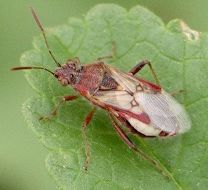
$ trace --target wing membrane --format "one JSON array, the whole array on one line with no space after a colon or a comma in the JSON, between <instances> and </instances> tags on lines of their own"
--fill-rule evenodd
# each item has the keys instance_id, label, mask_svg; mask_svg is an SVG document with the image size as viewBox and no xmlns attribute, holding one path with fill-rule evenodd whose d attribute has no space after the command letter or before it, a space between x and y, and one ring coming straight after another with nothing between
<instances>
[{"instance_id":1,"label":"wing membrane","mask_svg":"<svg viewBox=\"0 0 208 190\"><path fill-rule=\"evenodd\" d=\"M121 90L111 90L103 92L101 90L95 98L106 104L122 110L127 110L132 113L139 115L143 113L147 114L151 122L147 125L145 125L144 119L135 118L131 118L131 115L126 115L126 117L135 129L144 131L144 127L151 127L156 130L153 135L159 135L159 131L164 131L170 134L181 133L185 132L191 127L191 123L189 118L185 110L182 105L177 102L173 97L163 90L159 91L155 91L154 89L144 90L141 86L143 87L147 84L144 84L135 77L117 70L107 65L107 69L114 80L122 87ZM153 134L150 130L149 134Z\"/></svg>"},{"instance_id":2,"label":"wing membrane","mask_svg":"<svg viewBox=\"0 0 208 190\"><path fill-rule=\"evenodd\" d=\"M134 95L137 102L139 102L142 107L142 108L148 115L149 116L152 123L153 127L160 129L167 132L177 132L182 133L186 131L191 127L191 123L189 118L185 110L182 105L181 105L171 96L166 92L164 90L160 93L153 94L149 93L141 92L137 93Z\"/></svg>"}]
</instances>

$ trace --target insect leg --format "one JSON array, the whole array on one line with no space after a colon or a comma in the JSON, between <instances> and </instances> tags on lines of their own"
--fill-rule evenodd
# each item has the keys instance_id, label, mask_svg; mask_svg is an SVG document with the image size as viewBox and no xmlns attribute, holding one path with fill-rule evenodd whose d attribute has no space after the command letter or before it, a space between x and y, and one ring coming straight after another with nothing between
<instances>
[{"instance_id":1,"label":"insect leg","mask_svg":"<svg viewBox=\"0 0 208 190\"><path fill-rule=\"evenodd\" d=\"M109 55L97 58L98 61L105 59L109 59L113 58L116 54L116 45L114 40L112 43L112 47L111 54Z\"/></svg>"},{"instance_id":2,"label":"insect leg","mask_svg":"<svg viewBox=\"0 0 208 190\"><path fill-rule=\"evenodd\" d=\"M155 159L154 159L149 156L144 152L140 149L138 149L135 145L129 138L122 129L119 125L117 120L121 121L122 123L122 118L117 118L115 117L111 114L109 114L114 127L116 131L125 143L137 153L145 160L146 160L152 164L158 171L162 173L162 175L163 175L169 179L171 178L171 177L168 171L163 166L160 162Z\"/></svg>"},{"instance_id":3,"label":"insect leg","mask_svg":"<svg viewBox=\"0 0 208 190\"><path fill-rule=\"evenodd\" d=\"M134 144L125 133L124 131L119 125L115 117L111 114L109 114L110 118L112 122L113 126L117 133L121 138L129 147L130 148L136 151L137 151L137 149L135 145Z\"/></svg>"},{"instance_id":4,"label":"insect leg","mask_svg":"<svg viewBox=\"0 0 208 190\"><path fill-rule=\"evenodd\" d=\"M96 110L95 106L92 111L90 111L86 117L82 126L84 129L86 128L92 119L94 114Z\"/></svg>"},{"instance_id":5,"label":"insect leg","mask_svg":"<svg viewBox=\"0 0 208 190\"><path fill-rule=\"evenodd\" d=\"M136 66L132 68L129 72L130 73L134 75L138 72L146 65L148 65L153 76L158 86L159 85L160 87L160 84L155 72L150 62L151 61L146 60L142 60L144 61L139 62Z\"/></svg>"},{"instance_id":6,"label":"insect leg","mask_svg":"<svg viewBox=\"0 0 208 190\"><path fill-rule=\"evenodd\" d=\"M90 111L86 117L82 126L82 134L85 144L85 154L86 156L85 161L83 166L84 170L87 170L88 169L88 165L90 160L90 146L88 140L87 135L85 130L88 125L92 119L94 114L96 110L95 106L92 111Z\"/></svg>"},{"instance_id":7,"label":"insect leg","mask_svg":"<svg viewBox=\"0 0 208 190\"><path fill-rule=\"evenodd\" d=\"M40 117L39 119L42 120L46 120L50 119L57 114L57 112L60 107L63 103L67 101L71 101L76 99L79 97L77 96L63 96L61 99L52 111L52 113L51 111L48 115Z\"/></svg>"},{"instance_id":8,"label":"insect leg","mask_svg":"<svg viewBox=\"0 0 208 190\"><path fill-rule=\"evenodd\" d=\"M175 96L181 93L184 93L186 91L182 89L180 90L176 90L170 93L171 96Z\"/></svg>"}]
</instances>

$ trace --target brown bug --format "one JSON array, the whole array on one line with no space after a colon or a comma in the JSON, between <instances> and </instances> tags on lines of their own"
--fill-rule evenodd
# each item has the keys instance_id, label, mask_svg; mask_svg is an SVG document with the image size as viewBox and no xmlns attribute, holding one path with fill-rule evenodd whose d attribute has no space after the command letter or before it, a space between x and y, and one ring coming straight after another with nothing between
<instances>
[{"instance_id":1,"label":"brown bug","mask_svg":"<svg viewBox=\"0 0 208 190\"><path fill-rule=\"evenodd\" d=\"M37 69L41 69L50 73L64 86L70 86L82 96L91 102L95 106L97 106L107 111L111 119L113 127L122 139L128 146L141 154L145 158L149 159L154 164L156 164L154 160L148 157L138 149L125 133L121 126L122 125L128 128L133 132L145 137L170 136L186 132L191 126L190 120L184 108L169 94L160 86L158 80L150 62L146 60L139 63L127 73L125 73L104 63L102 59L112 56L109 56L101 58L90 64L82 65L78 59L70 60L62 65L57 62L49 47L44 30L34 10L31 7L32 14L43 35L49 53L58 67L54 72L51 71L46 68L37 66L25 67L16 67L11 70ZM156 84L134 76L138 72L146 65L148 65L156 81ZM73 96L64 96L49 116L41 117L41 119L46 119L56 114L58 109L63 102L75 100L78 96ZM92 118L96 108L94 107L90 113L86 117L83 124L83 129L87 127ZM85 169L89 161L89 149L86 145L86 156Z\"/></svg>"}]
</instances>

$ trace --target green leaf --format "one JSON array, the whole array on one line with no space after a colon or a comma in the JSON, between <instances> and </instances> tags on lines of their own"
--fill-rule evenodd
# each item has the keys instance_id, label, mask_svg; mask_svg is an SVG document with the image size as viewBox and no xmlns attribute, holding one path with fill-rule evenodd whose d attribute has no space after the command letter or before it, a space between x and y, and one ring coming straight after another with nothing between
<instances>
[{"instance_id":1,"label":"green leaf","mask_svg":"<svg viewBox=\"0 0 208 190\"><path fill-rule=\"evenodd\" d=\"M112 127L109 119L103 110L98 111L87 129L87 133L90 145L91 156L88 171L84 171L82 167L85 159L85 147L81 132L82 123L86 115L92 108L91 104L82 98L69 102L62 106L57 116L48 121L39 121L39 117L48 114L54 107L61 96L76 94L70 87L62 87L55 78L43 71L38 70L26 71L26 78L37 93L24 104L23 111L28 123L40 139L43 144L49 149L50 153L46 161L47 168L61 189L141 189L145 190L154 189L163 190L172 189L195 189L207 189L208 183L208 151L207 138L208 134L207 125L208 91L208 35L191 30L182 20L174 20L166 25L155 15L143 7L137 6L128 11L123 8L113 4L107 4L97 6L90 10L83 20L72 18L66 24L47 30L47 36L51 48L57 59L64 63L68 58L79 57L83 64L90 63L97 58L110 54L113 40L116 45L116 58L106 62L126 72L142 59L147 59L152 62L162 86L169 92L184 89L187 93L180 94L176 97L186 108L192 119L192 129L186 134L168 138L141 138L130 134L130 138L148 155L158 162L163 171L169 175L170 179L165 178L155 167L128 148L119 138ZM34 38L34 49L23 54L21 61L23 65L40 65L52 70L57 68L46 50L43 38L41 36ZM139 75L149 80L153 80L148 69L146 67Z\"/></svg>"}]
</instances>

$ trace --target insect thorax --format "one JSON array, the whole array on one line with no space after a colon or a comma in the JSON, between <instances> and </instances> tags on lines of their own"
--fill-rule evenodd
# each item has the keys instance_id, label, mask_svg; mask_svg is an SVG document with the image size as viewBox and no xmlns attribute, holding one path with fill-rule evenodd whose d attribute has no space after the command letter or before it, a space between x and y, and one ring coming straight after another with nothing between
<instances>
[{"instance_id":1,"label":"insect thorax","mask_svg":"<svg viewBox=\"0 0 208 190\"><path fill-rule=\"evenodd\" d=\"M104 65L97 63L99 64L93 64L84 66L82 71L81 74L79 82L75 85L78 91L83 91L85 88L85 91L87 91L92 95L98 91L99 89L103 90L110 89L115 89L117 86L118 85L115 80L110 77L110 76L105 70L103 66Z\"/></svg>"}]
</instances>

